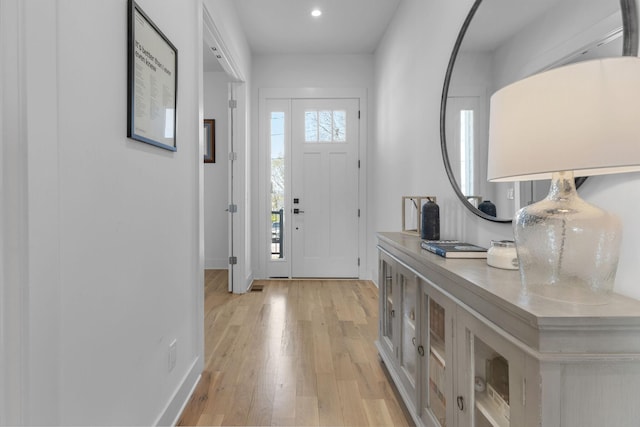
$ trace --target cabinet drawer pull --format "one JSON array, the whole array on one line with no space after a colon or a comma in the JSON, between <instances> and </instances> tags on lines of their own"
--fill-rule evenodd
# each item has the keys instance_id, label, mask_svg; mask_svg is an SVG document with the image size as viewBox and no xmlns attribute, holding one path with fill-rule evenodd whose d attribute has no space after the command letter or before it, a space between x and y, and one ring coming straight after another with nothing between
<instances>
[{"instance_id":1,"label":"cabinet drawer pull","mask_svg":"<svg viewBox=\"0 0 640 427\"><path fill-rule=\"evenodd\" d=\"M395 317L395 310L391 310L391 317Z\"/></svg>"},{"instance_id":2,"label":"cabinet drawer pull","mask_svg":"<svg viewBox=\"0 0 640 427\"><path fill-rule=\"evenodd\" d=\"M424 357L425 351L424 353L424 348L421 344L419 347L418 345L418 352L420 356Z\"/></svg>"},{"instance_id":3,"label":"cabinet drawer pull","mask_svg":"<svg viewBox=\"0 0 640 427\"><path fill-rule=\"evenodd\" d=\"M458 396L457 399L457 405L459 409L459 410L463 411L464 409L464 400L463 396Z\"/></svg>"},{"instance_id":4,"label":"cabinet drawer pull","mask_svg":"<svg viewBox=\"0 0 640 427\"><path fill-rule=\"evenodd\" d=\"M414 337L412 337L412 343L414 346L415 348L416 344L416 338Z\"/></svg>"}]
</instances>

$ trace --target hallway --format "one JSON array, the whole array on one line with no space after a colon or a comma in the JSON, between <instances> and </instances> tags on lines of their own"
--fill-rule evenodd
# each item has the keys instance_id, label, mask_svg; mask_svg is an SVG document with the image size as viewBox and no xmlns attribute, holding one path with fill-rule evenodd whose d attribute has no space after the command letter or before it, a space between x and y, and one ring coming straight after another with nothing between
<instances>
[{"instance_id":1,"label":"hallway","mask_svg":"<svg viewBox=\"0 0 640 427\"><path fill-rule=\"evenodd\" d=\"M205 371L180 420L179 425L229 425L382 426L405 426L411 424L386 376L374 345L378 328L378 303L376 287L370 281L291 280L254 281L254 291L243 295L227 293L227 270L207 270L205 277Z\"/></svg>"}]
</instances>

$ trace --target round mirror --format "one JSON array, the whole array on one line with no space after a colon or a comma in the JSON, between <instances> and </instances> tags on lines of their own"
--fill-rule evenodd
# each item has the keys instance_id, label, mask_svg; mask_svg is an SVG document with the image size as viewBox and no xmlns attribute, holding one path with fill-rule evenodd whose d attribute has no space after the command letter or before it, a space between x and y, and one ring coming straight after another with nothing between
<instances>
[{"instance_id":1,"label":"round mirror","mask_svg":"<svg viewBox=\"0 0 640 427\"><path fill-rule=\"evenodd\" d=\"M625 55L638 55L638 36L635 0L485 0L476 0L469 13L457 38L446 73L441 103L440 126L442 154L448 177L456 193L465 206L478 216L496 222L509 222L519 208L544 198L548 193L549 181L538 181L503 183L491 183L487 181L487 160L489 101L492 94L500 88L530 75L559 66L588 59ZM576 181L578 187L586 177Z\"/></svg>"}]
</instances>

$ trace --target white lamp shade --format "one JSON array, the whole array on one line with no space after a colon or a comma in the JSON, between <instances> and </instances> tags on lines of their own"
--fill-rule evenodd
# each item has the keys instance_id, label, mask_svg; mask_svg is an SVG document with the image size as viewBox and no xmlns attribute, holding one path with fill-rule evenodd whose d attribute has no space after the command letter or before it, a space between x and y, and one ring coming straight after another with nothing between
<instances>
[{"instance_id":1,"label":"white lamp shade","mask_svg":"<svg viewBox=\"0 0 640 427\"><path fill-rule=\"evenodd\" d=\"M546 179L551 178L551 173L559 171L574 171L575 176L588 176L613 173L640 171L640 57L619 57L583 62L562 67L529 77L508 86L496 92L491 99L488 162L488 179L495 182Z\"/></svg>"}]
</instances>

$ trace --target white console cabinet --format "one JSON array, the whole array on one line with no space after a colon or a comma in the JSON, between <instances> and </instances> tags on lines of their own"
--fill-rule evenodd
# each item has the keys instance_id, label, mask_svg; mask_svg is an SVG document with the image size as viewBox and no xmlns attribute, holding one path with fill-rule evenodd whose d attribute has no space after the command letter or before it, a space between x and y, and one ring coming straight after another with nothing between
<instances>
[{"instance_id":1,"label":"white console cabinet","mask_svg":"<svg viewBox=\"0 0 640 427\"><path fill-rule=\"evenodd\" d=\"M420 249L420 238L401 233L378 233L380 320L378 351L415 422L420 426L470 426L619 427L640 426L640 301L615 295L607 305L574 305L521 294L518 272L491 268L482 260L446 259Z\"/></svg>"}]
</instances>

